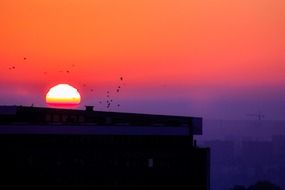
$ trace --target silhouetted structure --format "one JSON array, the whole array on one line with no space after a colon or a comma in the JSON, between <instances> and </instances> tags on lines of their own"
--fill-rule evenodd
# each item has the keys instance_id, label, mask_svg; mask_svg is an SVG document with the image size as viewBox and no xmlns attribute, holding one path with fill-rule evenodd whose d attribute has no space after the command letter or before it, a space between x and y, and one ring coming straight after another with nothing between
<instances>
[{"instance_id":1,"label":"silhouetted structure","mask_svg":"<svg viewBox=\"0 0 285 190\"><path fill-rule=\"evenodd\" d=\"M3 182L7 182L11 186L18 185L41 189L45 187L49 189L69 188L76 189L85 189L140 190L165 189L186 190L209 190L209 148L199 148L193 145L193 136L202 134L202 118L140 114L93 111L93 107L89 106L84 110L73 110L15 106L0 106L0 146L1 150L0 163L0 170Z\"/></svg>"},{"instance_id":2,"label":"silhouetted structure","mask_svg":"<svg viewBox=\"0 0 285 190\"><path fill-rule=\"evenodd\" d=\"M263 181L259 181L255 183L256 184L250 186L247 188L244 186L238 185L233 187L231 190L282 190L282 188L277 185L276 185L269 181L265 180Z\"/></svg>"}]
</instances>

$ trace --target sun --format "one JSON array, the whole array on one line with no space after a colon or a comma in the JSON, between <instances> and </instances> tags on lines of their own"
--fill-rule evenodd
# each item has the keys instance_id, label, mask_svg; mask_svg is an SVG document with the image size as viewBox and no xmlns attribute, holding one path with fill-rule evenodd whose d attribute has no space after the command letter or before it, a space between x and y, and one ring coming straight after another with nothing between
<instances>
[{"instance_id":1,"label":"sun","mask_svg":"<svg viewBox=\"0 0 285 190\"><path fill-rule=\"evenodd\" d=\"M59 84L49 89L48 93L46 95L46 103L51 106L59 107L63 107L76 106L80 104L81 98L80 94L77 89L68 84Z\"/></svg>"}]
</instances>

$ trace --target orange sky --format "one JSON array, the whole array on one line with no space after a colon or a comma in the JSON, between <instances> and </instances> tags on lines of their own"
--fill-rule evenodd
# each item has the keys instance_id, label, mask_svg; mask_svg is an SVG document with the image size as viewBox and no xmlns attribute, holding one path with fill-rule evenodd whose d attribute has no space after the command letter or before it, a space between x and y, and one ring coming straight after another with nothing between
<instances>
[{"instance_id":1,"label":"orange sky","mask_svg":"<svg viewBox=\"0 0 285 190\"><path fill-rule=\"evenodd\" d=\"M124 97L155 97L190 98L199 99L206 96L208 100L211 96L192 89L203 88L214 94L215 88L223 90L235 89L239 91L245 88L254 90L261 86L272 89L280 88L285 85L285 0L140 0L70 0L66 1L50 0L1 0L0 5L0 86L2 95L14 94L18 91L27 91L31 88L42 96L49 87L58 83L69 83L75 86L90 99L90 95L83 89L82 84L91 85L100 96L107 88L115 86L119 83L119 77L124 76L129 89L125 91ZM175 94L177 90L184 93ZM16 69L8 69L14 66Z\"/></svg>"}]
</instances>

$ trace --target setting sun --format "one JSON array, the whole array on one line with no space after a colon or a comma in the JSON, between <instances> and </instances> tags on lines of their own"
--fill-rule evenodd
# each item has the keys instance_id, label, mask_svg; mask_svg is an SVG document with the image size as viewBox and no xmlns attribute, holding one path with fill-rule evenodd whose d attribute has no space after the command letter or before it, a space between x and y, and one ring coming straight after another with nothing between
<instances>
[{"instance_id":1,"label":"setting sun","mask_svg":"<svg viewBox=\"0 0 285 190\"><path fill-rule=\"evenodd\" d=\"M81 100L80 94L79 93L76 88L73 87L67 84L59 84L51 88L50 89L46 95L46 102L48 105L55 106L60 106L58 107L67 106L75 106L79 104Z\"/></svg>"}]
</instances>

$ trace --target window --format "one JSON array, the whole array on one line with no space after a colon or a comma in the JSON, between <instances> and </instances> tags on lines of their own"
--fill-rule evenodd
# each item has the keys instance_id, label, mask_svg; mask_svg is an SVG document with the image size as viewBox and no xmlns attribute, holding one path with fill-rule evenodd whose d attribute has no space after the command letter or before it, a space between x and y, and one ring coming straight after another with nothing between
<instances>
[{"instance_id":1,"label":"window","mask_svg":"<svg viewBox=\"0 0 285 190\"><path fill-rule=\"evenodd\" d=\"M154 162L153 158L150 158L146 161L148 161L148 168L153 168L154 164Z\"/></svg>"}]
</instances>

